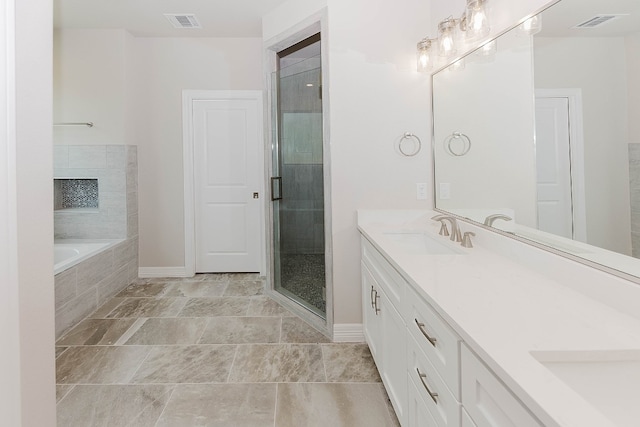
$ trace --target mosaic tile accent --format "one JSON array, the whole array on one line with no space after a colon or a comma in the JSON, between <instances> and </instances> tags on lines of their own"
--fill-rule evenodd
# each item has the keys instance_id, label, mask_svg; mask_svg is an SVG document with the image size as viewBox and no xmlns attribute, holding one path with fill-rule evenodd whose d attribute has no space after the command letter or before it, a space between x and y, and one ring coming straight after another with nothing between
<instances>
[{"instance_id":1,"label":"mosaic tile accent","mask_svg":"<svg viewBox=\"0 0 640 427\"><path fill-rule=\"evenodd\" d=\"M55 203L56 209L83 208L99 208L98 185L98 179L54 179L55 190L54 193L56 198Z\"/></svg>"}]
</instances>

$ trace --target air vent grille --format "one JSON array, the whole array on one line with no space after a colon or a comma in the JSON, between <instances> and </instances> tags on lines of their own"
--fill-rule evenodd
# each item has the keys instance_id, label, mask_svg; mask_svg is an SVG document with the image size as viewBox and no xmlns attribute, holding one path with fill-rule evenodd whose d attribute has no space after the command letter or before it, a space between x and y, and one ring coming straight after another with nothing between
<instances>
[{"instance_id":1,"label":"air vent grille","mask_svg":"<svg viewBox=\"0 0 640 427\"><path fill-rule=\"evenodd\" d=\"M598 15L591 18L583 22L576 25L571 28L578 29L584 29L595 28L605 24L606 23L619 18L625 15L619 15L610 14L606 15Z\"/></svg>"},{"instance_id":2,"label":"air vent grille","mask_svg":"<svg viewBox=\"0 0 640 427\"><path fill-rule=\"evenodd\" d=\"M194 14L163 14L175 28L184 29L197 29L202 28L200 24Z\"/></svg>"}]
</instances>

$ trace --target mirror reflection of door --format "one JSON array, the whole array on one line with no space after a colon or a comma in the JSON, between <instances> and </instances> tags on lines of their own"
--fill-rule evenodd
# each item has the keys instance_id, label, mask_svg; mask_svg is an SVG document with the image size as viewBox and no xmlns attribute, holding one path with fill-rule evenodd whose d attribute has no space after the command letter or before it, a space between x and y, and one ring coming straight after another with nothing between
<instances>
[{"instance_id":1,"label":"mirror reflection of door","mask_svg":"<svg viewBox=\"0 0 640 427\"><path fill-rule=\"evenodd\" d=\"M584 165L582 132L577 131L582 122L582 103L579 89L540 89L536 91L535 106L536 151L537 229L567 238L586 242L586 223L584 199Z\"/></svg>"}]
</instances>

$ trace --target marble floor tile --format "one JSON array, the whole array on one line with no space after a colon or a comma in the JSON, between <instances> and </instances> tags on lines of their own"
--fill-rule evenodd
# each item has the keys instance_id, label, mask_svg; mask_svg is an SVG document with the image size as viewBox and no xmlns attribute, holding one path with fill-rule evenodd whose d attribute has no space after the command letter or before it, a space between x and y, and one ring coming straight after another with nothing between
<instances>
[{"instance_id":1,"label":"marble floor tile","mask_svg":"<svg viewBox=\"0 0 640 427\"><path fill-rule=\"evenodd\" d=\"M135 321L135 319L85 319L58 340L57 345L112 345L128 330Z\"/></svg>"},{"instance_id":2,"label":"marble floor tile","mask_svg":"<svg viewBox=\"0 0 640 427\"><path fill-rule=\"evenodd\" d=\"M266 296L258 296L254 297L251 297L249 307L247 313L248 316L277 316L281 317L286 316L293 316L293 314L272 299Z\"/></svg>"},{"instance_id":3,"label":"marble floor tile","mask_svg":"<svg viewBox=\"0 0 640 427\"><path fill-rule=\"evenodd\" d=\"M257 273L204 273L202 274L196 274L193 280L212 281L243 281L256 280L260 279L260 275Z\"/></svg>"},{"instance_id":4,"label":"marble floor tile","mask_svg":"<svg viewBox=\"0 0 640 427\"><path fill-rule=\"evenodd\" d=\"M192 426L225 427L233 426L252 427L274 427L274 422L276 399L276 384L205 384L201 385L178 385L166 407L164 412L157 425L159 427Z\"/></svg>"},{"instance_id":5,"label":"marble floor tile","mask_svg":"<svg viewBox=\"0 0 640 427\"><path fill-rule=\"evenodd\" d=\"M84 346L68 348L56 361L56 372L57 384L103 384L126 383L136 371L149 352L149 348L138 346L119 347L107 346Z\"/></svg>"},{"instance_id":6,"label":"marble floor tile","mask_svg":"<svg viewBox=\"0 0 640 427\"><path fill-rule=\"evenodd\" d=\"M234 344L257 343L275 343L279 342L280 334L280 327L281 319L276 317L214 317L209 320L205 330L199 342L201 344Z\"/></svg>"},{"instance_id":7,"label":"marble floor tile","mask_svg":"<svg viewBox=\"0 0 640 427\"><path fill-rule=\"evenodd\" d=\"M173 391L173 386L159 385L78 385L57 405L57 425L67 427L114 427L119 426L154 427Z\"/></svg>"},{"instance_id":8,"label":"marble floor tile","mask_svg":"<svg viewBox=\"0 0 640 427\"><path fill-rule=\"evenodd\" d=\"M128 286L117 294L116 296L125 298L136 297L156 297L163 296L166 291L168 287L168 283L164 282L149 282L147 283L135 283Z\"/></svg>"},{"instance_id":9,"label":"marble floor tile","mask_svg":"<svg viewBox=\"0 0 640 427\"><path fill-rule=\"evenodd\" d=\"M326 336L309 325L298 317L283 317L282 321L281 342L286 343L326 343L330 341Z\"/></svg>"},{"instance_id":10,"label":"marble floor tile","mask_svg":"<svg viewBox=\"0 0 640 427\"><path fill-rule=\"evenodd\" d=\"M322 344L323 358L328 382L381 382L377 368L367 345L365 344L355 344L346 343L342 344Z\"/></svg>"},{"instance_id":11,"label":"marble floor tile","mask_svg":"<svg viewBox=\"0 0 640 427\"><path fill-rule=\"evenodd\" d=\"M115 297L106 302L94 312L87 317L91 318L107 318L109 313L127 299Z\"/></svg>"},{"instance_id":12,"label":"marble floor tile","mask_svg":"<svg viewBox=\"0 0 640 427\"><path fill-rule=\"evenodd\" d=\"M55 357L56 359L69 347L61 346L56 346L55 349Z\"/></svg>"},{"instance_id":13,"label":"marble floor tile","mask_svg":"<svg viewBox=\"0 0 640 427\"><path fill-rule=\"evenodd\" d=\"M250 302L246 298L232 297L214 297L212 298L190 298L182 310L179 314L180 317L203 317L226 316L245 316Z\"/></svg>"},{"instance_id":14,"label":"marble floor tile","mask_svg":"<svg viewBox=\"0 0 640 427\"><path fill-rule=\"evenodd\" d=\"M395 426L394 421L388 410L385 402L381 384L340 384L332 383L314 384L306 383L296 384L278 384L275 426L280 427L296 427L300 426L311 427L352 427L356 426L377 427L384 427Z\"/></svg>"},{"instance_id":15,"label":"marble floor tile","mask_svg":"<svg viewBox=\"0 0 640 427\"><path fill-rule=\"evenodd\" d=\"M131 383L207 383L226 382L236 351L236 345L193 345L191 346L172 346L154 347L149 356L140 367L132 379Z\"/></svg>"},{"instance_id":16,"label":"marble floor tile","mask_svg":"<svg viewBox=\"0 0 640 427\"><path fill-rule=\"evenodd\" d=\"M145 321L137 330L125 343L127 345L155 345L178 344L196 344L204 331L207 324L207 318L150 318Z\"/></svg>"},{"instance_id":17,"label":"marble floor tile","mask_svg":"<svg viewBox=\"0 0 640 427\"><path fill-rule=\"evenodd\" d=\"M218 297L223 295L227 287L228 283L224 281L179 281L175 282L169 282L169 287L163 296L172 297Z\"/></svg>"},{"instance_id":18,"label":"marble floor tile","mask_svg":"<svg viewBox=\"0 0 640 427\"><path fill-rule=\"evenodd\" d=\"M58 403L73 389L74 385L56 385L56 403Z\"/></svg>"},{"instance_id":19,"label":"marble floor tile","mask_svg":"<svg viewBox=\"0 0 640 427\"><path fill-rule=\"evenodd\" d=\"M263 294L265 283L261 280L253 280L249 281L230 281L225 291L224 296L254 296Z\"/></svg>"},{"instance_id":20,"label":"marble floor tile","mask_svg":"<svg viewBox=\"0 0 640 427\"><path fill-rule=\"evenodd\" d=\"M326 381L320 346L315 344L258 344L254 345L240 345L229 377L229 382L321 382Z\"/></svg>"},{"instance_id":21,"label":"marble floor tile","mask_svg":"<svg viewBox=\"0 0 640 427\"><path fill-rule=\"evenodd\" d=\"M128 298L112 311L108 315L109 318L128 318L151 317L173 317L177 315L187 302L186 298Z\"/></svg>"}]
</instances>

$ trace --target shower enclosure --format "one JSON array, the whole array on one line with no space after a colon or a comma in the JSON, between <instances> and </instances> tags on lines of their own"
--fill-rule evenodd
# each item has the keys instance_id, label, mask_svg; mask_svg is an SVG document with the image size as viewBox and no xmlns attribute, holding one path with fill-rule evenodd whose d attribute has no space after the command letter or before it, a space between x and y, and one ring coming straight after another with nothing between
<instances>
[{"instance_id":1,"label":"shower enclosure","mask_svg":"<svg viewBox=\"0 0 640 427\"><path fill-rule=\"evenodd\" d=\"M275 290L322 318L326 319L324 197L323 134L320 40L319 33L277 53L277 71L272 75L273 101L272 109L273 131L271 192L273 227L273 278Z\"/></svg>"}]
</instances>

